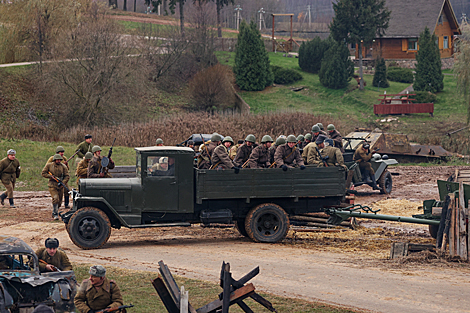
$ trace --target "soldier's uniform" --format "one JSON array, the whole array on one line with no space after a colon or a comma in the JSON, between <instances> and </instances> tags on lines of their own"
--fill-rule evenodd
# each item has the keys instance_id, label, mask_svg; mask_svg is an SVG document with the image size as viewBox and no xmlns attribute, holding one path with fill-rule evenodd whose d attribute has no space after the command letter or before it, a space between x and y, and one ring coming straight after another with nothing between
<instances>
[{"instance_id":1,"label":"soldier's uniform","mask_svg":"<svg viewBox=\"0 0 470 313\"><path fill-rule=\"evenodd\" d=\"M321 155L324 159L327 155L328 157L326 160L328 166L341 166L347 169L347 168L344 163L344 159L342 154L339 148L333 147L328 145L324 147L321 151Z\"/></svg>"},{"instance_id":2,"label":"soldier's uniform","mask_svg":"<svg viewBox=\"0 0 470 313\"><path fill-rule=\"evenodd\" d=\"M88 170L89 159L84 159L82 160L81 160L77 167L76 171L75 176L77 176L77 186L79 183L80 178L87 178Z\"/></svg>"},{"instance_id":3,"label":"soldier's uniform","mask_svg":"<svg viewBox=\"0 0 470 313\"><path fill-rule=\"evenodd\" d=\"M254 144L250 146L249 146L245 143L238 148L237 151L236 155L234 159L234 163L238 166L240 166L240 167L244 165L247 160L248 162L249 157L255 146Z\"/></svg>"},{"instance_id":4,"label":"soldier's uniform","mask_svg":"<svg viewBox=\"0 0 470 313\"><path fill-rule=\"evenodd\" d=\"M63 195L64 203L65 207L69 208L69 194L68 194L66 189L64 187L63 191ZM70 169L67 158L62 154L62 159L61 163L65 165L69 171ZM64 148L62 146L58 146L55 153L64 152ZM52 163L54 162L53 157L54 159L54 155L48 159L46 163ZM66 186L70 191L70 189L67 183L66 182ZM60 208L62 201L59 205Z\"/></svg>"},{"instance_id":5,"label":"soldier's uniform","mask_svg":"<svg viewBox=\"0 0 470 313\"><path fill-rule=\"evenodd\" d=\"M270 159L270 151L262 144L253 149L253 150L248 160L248 164L249 168L269 168L271 164Z\"/></svg>"},{"instance_id":6,"label":"soldier's uniform","mask_svg":"<svg viewBox=\"0 0 470 313\"><path fill-rule=\"evenodd\" d=\"M273 144L268 150L269 157L269 161L271 165L274 163L274 157L276 150L278 146L279 145Z\"/></svg>"},{"instance_id":7,"label":"soldier's uniform","mask_svg":"<svg viewBox=\"0 0 470 313\"><path fill-rule=\"evenodd\" d=\"M90 178L100 178L100 174L102 169L101 162L103 158L103 156L98 156L94 155L92 159L90 160L88 164L87 177ZM115 163L110 160L108 165L108 169L112 169L115 167ZM106 171L104 177L107 178L112 178L111 174Z\"/></svg>"},{"instance_id":8,"label":"soldier's uniform","mask_svg":"<svg viewBox=\"0 0 470 313\"><path fill-rule=\"evenodd\" d=\"M1 195L1 199L2 205L5 198L8 198L10 201L10 206L14 207L13 202L13 193L15 186L16 180L20 175L21 170L20 165L18 159L11 160L7 157L0 161L0 170L1 176L0 176L2 184L6 187L6 192ZM14 151L13 149L8 151Z\"/></svg>"},{"instance_id":9,"label":"soldier's uniform","mask_svg":"<svg viewBox=\"0 0 470 313\"><path fill-rule=\"evenodd\" d=\"M231 147L229 152L229 156L231 160L235 160L234 159L237 153L238 149L242 144L243 143L237 143L237 144Z\"/></svg>"},{"instance_id":10,"label":"soldier's uniform","mask_svg":"<svg viewBox=\"0 0 470 313\"><path fill-rule=\"evenodd\" d=\"M87 141L82 141L77 147L75 151L78 151L77 154L78 157L83 159L86 153L92 151L93 144L91 142L89 143L85 142Z\"/></svg>"},{"instance_id":11,"label":"soldier's uniform","mask_svg":"<svg viewBox=\"0 0 470 313\"><path fill-rule=\"evenodd\" d=\"M62 202L62 197L64 193L64 186L59 186L57 182L53 179L49 172L56 177L60 179L63 183L67 185L70 177L67 167L61 163L58 164L54 162L52 163L47 163L42 171L42 176L49 179L48 184L50 195L51 193L53 208L53 216L55 219L58 215L58 209ZM61 156L57 155L59 157Z\"/></svg>"},{"instance_id":12,"label":"soldier's uniform","mask_svg":"<svg viewBox=\"0 0 470 313\"><path fill-rule=\"evenodd\" d=\"M305 164L309 165L313 165L319 167L323 166L323 163L320 156L317 151L318 147L316 143L314 142L310 142L304 149L302 155L303 161L304 159Z\"/></svg>"},{"instance_id":13,"label":"soldier's uniform","mask_svg":"<svg viewBox=\"0 0 470 313\"><path fill-rule=\"evenodd\" d=\"M91 310L97 311L109 307L114 308L123 305L123 299L119 288L116 283L112 280L105 278L102 285L99 287L94 287L89 279L83 280L78 290L74 300L75 306L80 313L87 313Z\"/></svg>"},{"instance_id":14,"label":"soldier's uniform","mask_svg":"<svg viewBox=\"0 0 470 313\"><path fill-rule=\"evenodd\" d=\"M292 148L289 147L287 143L276 148L276 151L274 156L274 160L276 163L276 167L280 167L283 165L290 167L300 166L304 165L304 162L300 154L299 149L295 146Z\"/></svg>"},{"instance_id":15,"label":"soldier's uniform","mask_svg":"<svg viewBox=\"0 0 470 313\"><path fill-rule=\"evenodd\" d=\"M230 169L234 167L235 166L229 156L227 147L225 145L221 144L215 148L212 154L212 169Z\"/></svg>"},{"instance_id":16,"label":"soldier's uniform","mask_svg":"<svg viewBox=\"0 0 470 313\"><path fill-rule=\"evenodd\" d=\"M69 259L66 254L62 249L58 248L54 256L50 256L47 252L46 248L40 248L35 252L39 259L53 265L62 271L69 271L73 270L72 264L70 263ZM39 266L40 272L47 272L46 264L39 262Z\"/></svg>"},{"instance_id":17,"label":"soldier's uniform","mask_svg":"<svg viewBox=\"0 0 470 313\"><path fill-rule=\"evenodd\" d=\"M329 131L328 137L332 139L334 143L334 147L335 147L341 150L341 152L344 152L342 141L342 135L335 129L331 131Z\"/></svg>"},{"instance_id":18,"label":"soldier's uniform","mask_svg":"<svg viewBox=\"0 0 470 313\"><path fill-rule=\"evenodd\" d=\"M63 164L67 167L68 170L70 170L67 158L64 156L62 156L63 160L60 162ZM47 161L46 163L52 163L54 162L53 159L54 156L51 156Z\"/></svg>"},{"instance_id":19,"label":"soldier's uniform","mask_svg":"<svg viewBox=\"0 0 470 313\"><path fill-rule=\"evenodd\" d=\"M371 160L372 156L372 154L369 149L366 151L364 151L363 146L363 144L360 144L358 148L356 150L354 154L353 159L356 163L358 163L361 170L362 171L367 171L372 175L376 174L375 173L375 172L371 165L369 161Z\"/></svg>"},{"instance_id":20,"label":"soldier's uniform","mask_svg":"<svg viewBox=\"0 0 470 313\"><path fill-rule=\"evenodd\" d=\"M203 148L198 160L199 161L198 168L201 169L208 169L210 168L212 163L211 158L213 152L218 145L218 140L217 142L213 142L211 141L207 146Z\"/></svg>"}]
</instances>

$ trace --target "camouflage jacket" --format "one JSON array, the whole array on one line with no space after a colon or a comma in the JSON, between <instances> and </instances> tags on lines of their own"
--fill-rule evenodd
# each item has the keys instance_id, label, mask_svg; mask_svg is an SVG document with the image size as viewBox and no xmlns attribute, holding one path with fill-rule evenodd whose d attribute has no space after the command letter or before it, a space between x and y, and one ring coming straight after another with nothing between
<instances>
[{"instance_id":1,"label":"camouflage jacket","mask_svg":"<svg viewBox=\"0 0 470 313\"><path fill-rule=\"evenodd\" d=\"M103 157L104 156L93 156L93 158L89 161L87 171L87 177L90 178L100 178L101 168L102 170L101 161ZM113 169L115 166L114 162L110 161L108 167L108 169ZM104 177L109 178L112 176L107 172L106 172Z\"/></svg>"},{"instance_id":2,"label":"camouflage jacket","mask_svg":"<svg viewBox=\"0 0 470 313\"><path fill-rule=\"evenodd\" d=\"M35 253L38 257L38 259L42 260L49 264L53 265L62 271L69 271L73 270L72 264L70 263L69 259L66 254L62 249L58 249L54 256L50 256L47 252L46 248L39 248ZM47 272L46 264L39 262L39 266L40 272Z\"/></svg>"},{"instance_id":3,"label":"camouflage jacket","mask_svg":"<svg viewBox=\"0 0 470 313\"><path fill-rule=\"evenodd\" d=\"M123 305L123 299L119 288L116 283L112 280L105 278L103 284L99 288L94 287L89 279L86 279L82 281L75 297L74 302L75 306L80 313L87 313L91 310L95 311L104 309L108 307L114 308Z\"/></svg>"},{"instance_id":4,"label":"camouflage jacket","mask_svg":"<svg viewBox=\"0 0 470 313\"><path fill-rule=\"evenodd\" d=\"M280 167L285 164L286 165L290 167L304 165L304 162L300 154L299 149L295 146L292 148L289 147L287 143L277 147L274 158L274 160L276 163L276 167Z\"/></svg>"},{"instance_id":5,"label":"camouflage jacket","mask_svg":"<svg viewBox=\"0 0 470 313\"><path fill-rule=\"evenodd\" d=\"M7 185L11 182L16 182L16 178L19 177L20 173L20 165L19 161L15 158L14 160L11 160L7 157L0 161L0 167L1 179L2 183L7 184Z\"/></svg>"},{"instance_id":6,"label":"camouflage jacket","mask_svg":"<svg viewBox=\"0 0 470 313\"><path fill-rule=\"evenodd\" d=\"M270 151L263 145L265 144L262 144L253 149L253 150L249 158L247 167L252 168L269 168L271 164L270 161Z\"/></svg>"},{"instance_id":7,"label":"camouflage jacket","mask_svg":"<svg viewBox=\"0 0 470 313\"><path fill-rule=\"evenodd\" d=\"M55 162L51 163L47 163L43 169L42 172L42 176L49 179L48 186L48 187L55 188L59 189L58 183L53 179L49 173L50 172L56 177L60 179L65 184L67 184L70 178L69 173L67 167L63 164L61 163L57 164Z\"/></svg>"},{"instance_id":8,"label":"camouflage jacket","mask_svg":"<svg viewBox=\"0 0 470 313\"><path fill-rule=\"evenodd\" d=\"M235 166L234 165L228 154L228 152L227 148L223 145L218 145L214 150L212 154L212 164L213 168L211 169L217 169L219 166L223 169L230 169Z\"/></svg>"}]
</instances>

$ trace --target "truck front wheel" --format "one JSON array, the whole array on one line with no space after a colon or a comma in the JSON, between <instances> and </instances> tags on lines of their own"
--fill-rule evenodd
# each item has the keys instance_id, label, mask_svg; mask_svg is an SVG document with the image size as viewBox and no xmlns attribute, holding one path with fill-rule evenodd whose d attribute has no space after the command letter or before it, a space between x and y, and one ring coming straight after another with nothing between
<instances>
[{"instance_id":1,"label":"truck front wheel","mask_svg":"<svg viewBox=\"0 0 470 313\"><path fill-rule=\"evenodd\" d=\"M73 214L68 223L68 232L70 238L74 244L83 249L93 249L98 248L105 244L109 238L111 233L111 225L109 219L105 213L99 209L94 207L85 207Z\"/></svg>"},{"instance_id":2,"label":"truck front wheel","mask_svg":"<svg viewBox=\"0 0 470 313\"><path fill-rule=\"evenodd\" d=\"M245 228L249 237L253 240L257 242L274 243L280 241L285 238L289 229L289 221L288 216L284 210L278 205L271 203L266 203L254 207L248 214L245 220Z\"/></svg>"}]
</instances>

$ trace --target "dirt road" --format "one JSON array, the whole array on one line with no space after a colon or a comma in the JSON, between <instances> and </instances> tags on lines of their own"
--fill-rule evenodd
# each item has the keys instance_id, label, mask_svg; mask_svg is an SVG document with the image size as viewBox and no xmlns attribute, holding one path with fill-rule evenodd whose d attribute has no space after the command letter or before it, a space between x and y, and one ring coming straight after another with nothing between
<instances>
[{"instance_id":1,"label":"dirt road","mask_svg":"<svg viewBox=\"0 0 470 313\"><path fill-rule=\"evenodd\" d=\"M275 294L380 312L470 312L470 300L467 295L470 290L470 267L466 264L451 263L424 255L416 263L409 259L405 263L386 259L385 255L390 246L390 241L433 242L423 231L423 226L397 227L387 223L378 224L385 227L370 232L366 230L350 231L350 239L340 239L330 234L318 234L313 237L303 237L291 231L286 241L276 244L256 244L241 236L232 228L206 228L200 227L130 230L126 229L114 230L108 243L100 250L81 250L72 244L61 222L50 222L51 211L47 193L20 192L17 201L19 208L15 210L0 209L0 233L20 237L34 248L41 246L45 238L53 236L57 237L73 262L102 264L128 268L157 271L157 261L162 260L178 275L217 282L221 261L230 262L235 279L259 265L262 272L252 281L258 289ZM390 171L400 174L394 177L394 190L390 196L369 194L356 198L357 203L369 204L385 198L394 199L406 199L416 201L437 197L436 178L445 179L456 168L446 167L397 167ZM364 187L359 191L370 191Z\"/></svg>"}]
</instances>

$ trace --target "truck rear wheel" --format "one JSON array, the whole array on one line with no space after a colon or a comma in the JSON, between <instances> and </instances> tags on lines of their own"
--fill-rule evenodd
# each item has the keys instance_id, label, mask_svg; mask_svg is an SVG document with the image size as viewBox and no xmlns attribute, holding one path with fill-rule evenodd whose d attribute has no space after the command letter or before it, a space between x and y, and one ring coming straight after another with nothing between
<instances>
[{"instance_id":1,"label":"truck rear wheel","mask_svg":"<svg viewBox=\"0 0 470 313\"><path fill-rule=\"evenodd\" d=\"M99 248L107 242L111 233L111 224L106 214L98 208L92 207L85 207L73 214L68 223L68 232L70 238L74 244L83 249L92 249Z\"/></svg>"},{"instance_id":2,"label":"truck rear wheel","mask_svg":"<svg viewBox=\"0 0 470 313\"><path fill-rule=\"evenodd\" d=\"M386 171L383 172L379 179L379 186L382 188L381 193L386 194L390 194L392 190L392 176L390 172L386 170Z\"/></svg>"},{"instance_id":3,"label":"truck rear wheel","mask_svg":"<svg viewBox=\"0 0 470 313\"><path fill-rule=\"evenodd\" d=\"M280 241L285 238L289 229L289 221L288 216L284 210L279 205L271 203L264 203L253 208L248 214L245 220L245 228L248 235L251 239L257 242L274 243Z\"/></svg>"}]
</instances>

